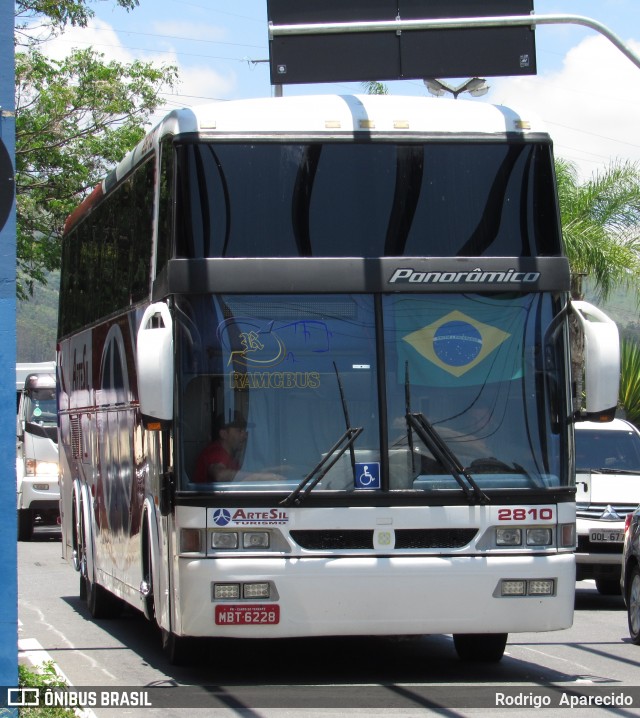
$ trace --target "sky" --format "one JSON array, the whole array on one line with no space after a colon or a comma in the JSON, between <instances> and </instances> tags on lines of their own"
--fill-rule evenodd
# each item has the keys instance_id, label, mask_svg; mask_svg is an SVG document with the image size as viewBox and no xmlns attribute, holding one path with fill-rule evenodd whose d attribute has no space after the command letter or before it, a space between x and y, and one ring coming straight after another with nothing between
<instances>
[{"instance_id":1,"label":"sky","mask_svg":"<svg viewBox=\"0 0 640 718\"><path fill-rule=\"evenodd\" d=\"M127 61L138 59L178 66L181 83L173 92L166 94L160 116L177 107L194 106L202 103L272 95L268 64L268 28L266 0L139 0L138 9L128 12L116 6L114 0L98 0L92 4L96 16L87 29L73 29L49 44L49 54L57 57L75 47L91 45L108 59ZM640 69L602 35L586 27L565 24L536 27L537 76L487 78L491 90L484 97L471 100L507 105L525 114L530 111L543 119L554 140L556 155L574 162L585 179L616 161L640 162ZM585 16L604 24L640 57L640 0L534 0L535 15L566 14ZM286 85L284 95L336 92L346 94L364 91L357 82L334 85ZM420 80L387 83L391 94L428 95L427 90ZM460 78L448 80L455 85Z\"/></svg>"}]
</instances>

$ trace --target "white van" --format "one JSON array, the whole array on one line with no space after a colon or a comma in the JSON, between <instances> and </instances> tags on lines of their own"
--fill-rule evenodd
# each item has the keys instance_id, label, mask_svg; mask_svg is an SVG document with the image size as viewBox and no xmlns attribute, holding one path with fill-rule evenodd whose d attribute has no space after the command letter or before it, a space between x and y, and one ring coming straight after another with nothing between
<instances>
[{"instance_id":1,"label":"white van","mask_svg":"<svg viewBox=\"0 0 640 718\"><path fill-rule=\"evenodd\" d=\"M55 362L37 364L16 364L17 405L16 458L18 540L28 541L32 538L34 525L58 525L59 519L58 448L55 367Z\"/></svg>"},{"instance_id":2,"label":"white van","mask_svg":"<svg viewBox=\"0 0 640 718\"><path fill-rule=\"evenodd\" d=\"M597 589L601 594L614 595L620 593L620 582L625 518L627 514L633 512L640 503L640 431L628 421L615 419L610 423L580 422L576 424L576 481L577 549L576 560L577 580L595 579Z\"/></svg>"}]
</instances>

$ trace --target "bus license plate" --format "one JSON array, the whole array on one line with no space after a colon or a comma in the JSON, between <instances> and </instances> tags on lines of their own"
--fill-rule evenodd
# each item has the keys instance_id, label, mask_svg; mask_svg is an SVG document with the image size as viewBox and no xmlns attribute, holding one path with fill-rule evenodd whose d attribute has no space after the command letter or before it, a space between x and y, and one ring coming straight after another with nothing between
<instances>
[{"instance_id":1,"label":"bus license plate","mask_svg":"<svg viewBox=\"0 0 640 718\"><path fill-rule=\"evenodd\" d=\"M255 625L278 624L280 617L280 609L279 605L217 605L215 608L215 625Z\"/></svg>"},{"instance_id":2,"label":"bus license plate","mask_svg":"<svg viewBox=\"0 0 640 718\"><path fill-rule=\"evenodd\" d=\"M609 531L598 529L594 530L592 529L589 536L591 543L622 543L624 540L624 532L615 530Z\"/></svg>"}]
</instances>

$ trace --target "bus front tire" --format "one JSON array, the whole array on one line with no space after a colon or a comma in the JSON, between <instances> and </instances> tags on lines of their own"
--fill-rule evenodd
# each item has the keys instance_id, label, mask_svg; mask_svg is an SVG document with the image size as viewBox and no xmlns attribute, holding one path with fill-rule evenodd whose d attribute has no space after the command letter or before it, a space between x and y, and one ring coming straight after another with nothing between
<instances>
[{"instance_id":1,"label":"bus front tire","mask_svg":"<svg viewBox=\"0 0 640 718\"><path fill-rule=\"evenodd\" d=\"M171 665L182 666L189 665L193 658L193 639L185 637L179 636L172 632L161 628L162 648L164 653Z\"/></svg>"},{"instance_id":2,"label":"bus front tire","mask_svg":"<svg viewBox=\"0 0 640 718\"><path fill-rule=\"evenodd\" d=\"M118 617L121 613L122 605L119 599L100 585L85 579L87 603L91 616L95 619L109 619Z\"/></svg>"},{"instance_id":3,"label":"bus front tire","mask_svg":"<svg viewBox=\"0 0 640 718\"><path fill-rule=\"evenodd\" d=\"M453 638L456 651L460 659L467 661L490 663L500 661L504 653L508 636L507 632L502 634L454 634Z\"/></svg>"}]
</instances>

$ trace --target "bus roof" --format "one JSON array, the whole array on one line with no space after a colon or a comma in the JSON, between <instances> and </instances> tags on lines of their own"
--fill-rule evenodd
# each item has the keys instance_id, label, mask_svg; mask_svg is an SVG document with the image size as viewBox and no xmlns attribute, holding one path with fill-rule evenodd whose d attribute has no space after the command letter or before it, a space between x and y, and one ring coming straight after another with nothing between
<instances>
[{"instance_id":1,"label":"bus roof","mask_svg":"<svg viewBox=\"0 0 640 718\"><path fill-rule=\"evenodd\" d=\"M378 135L417 135L497 137L514 134L524 136L547 132L537 118L521 115L507 107L474 101L440 98L381 95L314 95L252 99L218 102L171 111L122 161L106 181L107 186L125 176L152 148L166 134L176 135L197 133L209 138L275 134L308 135L343 139L355 134Z\"/></svg>"},{"instance_id":2,"label":"bus roof","mask_svg":"<svg viewBox=\"0 0 640 718\"><path fill-rule=\"evenodd\" d=\"M253 99L215 103L199 106L190 110L177 110L169 114L158 127L162 136L167 130L175 134L194 132L210 135L237 133L307 133L338 134L364 132L373 134L393 132L452 134L501 134L529 130L532 121L507 108L475 101L382 95L319 95Z\"/></svg>"}]
</instances>

